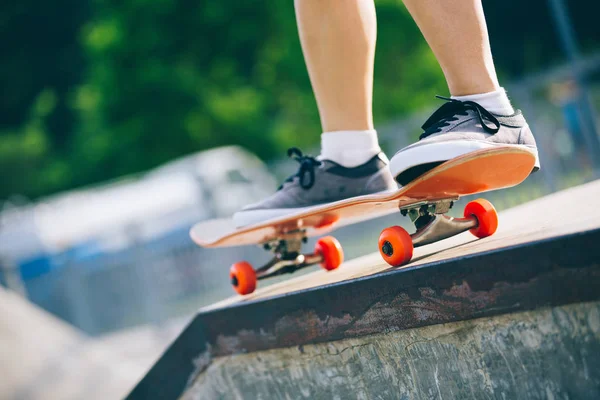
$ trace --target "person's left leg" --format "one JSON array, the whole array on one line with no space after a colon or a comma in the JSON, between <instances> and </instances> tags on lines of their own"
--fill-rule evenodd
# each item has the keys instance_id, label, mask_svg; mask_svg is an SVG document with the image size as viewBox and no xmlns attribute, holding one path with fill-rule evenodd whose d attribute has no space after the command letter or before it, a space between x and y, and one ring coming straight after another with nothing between
<instances>
[{"instance_id":1,"label":"person's left leg","mask_svg":"<svg viewBox=\"0 0 600 400\"><path fill-rule=\"evenodd\" d=\"M376 12L373 0L295 0L295 8L299 35L306 65L317 104L322 127L321 142L321 158L330 160L346 167L356 167L368 161L381 151L373 122L372 109L374 60L377 34Z\"/></svg>"},{"instance_id":2,"label":"person's left leg","mask_svg":"<svg viewBox=\"0 0 600 400\"><path fill-rule=\"evenodd\" d=\"M434 166L453 158L476 150L497 146L517 146L529 150L537 156L535 141L527 124L520 111L515 112L503 88L499 86L493 61L481 0L403 0L405 4L434 53L446 78L452 99L437 110L423 126L424 131L420 141L398 152L392 159L390 165L392 173L398 182L404 185Z\"/></svg>"},{"instance_id":3,"label":"person's left leg","mask_svg":"<svg viewBox=\"0 0 600 400\"><path fill-rule=\"evenodd\" d=\"M389 161L380 149L376 132L373 127L372 109L373 69L376 38L376 15L373 0L296 0L295 5L298 27L303 52L319 111L322 127L320 155L316 158L303 155L298 149L291 149L290 153L300 164L298 172L285 181L276 193L255 204L248 205L234 215L234 220L238 227L300 211L316 206L349 198L398 188L389 171Z\"/></svg>"}]
</instances>

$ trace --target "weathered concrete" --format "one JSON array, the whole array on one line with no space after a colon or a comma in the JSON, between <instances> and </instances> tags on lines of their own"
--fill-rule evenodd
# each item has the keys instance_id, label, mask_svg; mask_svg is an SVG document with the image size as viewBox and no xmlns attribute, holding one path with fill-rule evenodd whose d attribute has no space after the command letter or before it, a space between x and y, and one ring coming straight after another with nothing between
<instances>
[{"instance_id":1,"label":"weathered concrete","mask_svg":"<svg viewBox=\"0 0 600 400\"><path fill-rule=\"evenodd\" d=\"M0 400L74 399L117 399L127 394L135 382L144 374L146 366L126 358L112 347L88 337L76 329L27 301L19 295L0 287Z\"/></svg>"},{"instance_id":2,"label":"weathered concrete","mask_svg":"<svg viewBox=\"0 0 600 400\"><path fill-rule=\"evenodd\" d=\"M153 399L241 397L286 398L361 398L440 398L503 398L599 398L598 364L593 355L598 353L598 306L600 289L600 207L565 218L564 210L600 197L600 181L545 197L501 214L503 231L481 241L457 236L417 252L409 266L398 269L385 266L378 255L353 260L332 273L313 273L258 290L254 295L226 300L202 310L127 397L131 399Z\"/></svg>"},{"instance_id":3,"label":"weathered concrete","mask_svg":"<svg viewBox=\"0 0 600 400\"><path fill-rule=\"evenodd\" d=\"M273 298L235 304L219 309L200 312L167 351L130 394L129 399L172 399L180 397L189 384L219 357L344 340L390 332L532 310L600 300L600 229L534 242L499 250L417 267L411 267Z\"/></svg>"},{"instance_id":4,"label":"weathered concrete","mask_svg":"<svg viewBox=\"0 0 600 400\"><path fill-rule=\"evenodd\" d=\"M600 302L592 302L537 310L373 335L318 344L271 350L215 358L207 369L196 378L184 395L182 399L248 398L265 399L278 398L341 399L366 398L438 399L445 398L468 399L525 399L600 398Z\"/></svg>"}]
</instances>

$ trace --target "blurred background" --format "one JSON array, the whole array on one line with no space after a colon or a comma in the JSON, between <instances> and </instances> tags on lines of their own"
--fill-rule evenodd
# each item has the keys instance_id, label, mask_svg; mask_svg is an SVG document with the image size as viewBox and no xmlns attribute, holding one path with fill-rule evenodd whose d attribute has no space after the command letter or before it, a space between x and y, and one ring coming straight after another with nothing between
<instances>
[{"instance_id":1,"label":"blurred background","mask_svg":"<svg viewBox=\"0 0 600 400\"><path fill-rule=\"evenodd\" d=\"M18 315L43 315L54 322L23 324L45 336L42 326L66 326L87 344L100 343L135 365L136 377L147 368L199 307L233 294L228 281L228 265L245 258L257 265L270 257L259 248L202 249L194 245L188 235L190 226L204 219L229 216L239 207L268 195L297 166L285 159L285 149L295 145L314 155L318 153L320 125L296 29L293 2L157 0L59 0L52 2L26 0L0 3L1 61L0 68L0 283L4 288L0 303L31 307ZM514 104L524 110L539 144L543 170L517 188L486 195L500 210L564 188L597 178L600 174L600 30L597 25L600 4L582 0L484 1L497 71ZM378 38L375 73L374 115L384 149L390 154L417 139L421 124L440 103L433 95L448 95L442 71L401 1L377 0ZM378 232L390 224L389 217L346 228L337 233L349 259L373 251ZM2 365L21 355L16 348L0 353ZM17 398L28 398L28 379L17 386ZM3 317L4 332L18 323ZM394 223L409 224L398 216Z\"/></svg>"}]
</instances>

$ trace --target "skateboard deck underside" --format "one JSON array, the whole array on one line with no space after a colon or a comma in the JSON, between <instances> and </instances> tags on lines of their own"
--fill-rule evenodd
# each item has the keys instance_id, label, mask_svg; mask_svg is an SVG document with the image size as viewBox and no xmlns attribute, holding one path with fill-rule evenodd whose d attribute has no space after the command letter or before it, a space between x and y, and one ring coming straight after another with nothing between
<instances>
[{"instance_id":1,"label":"skateboard deck underside","mask_svg":"<svg viewBox=\"0 0 600 400\"><path fill-rule=\"evenodd\" d=\"M191 230L190 235L197 244L204 247L219 247L258 244L280 238L287 233L305 229L307 236L316 236L324 234L334 229L361 221L392 213L417 203L457 198L462 196L515 186L525 180L534 167L535 155L520 148L507 146L482 150L448 161L431 170L404 187L395 191L357 197L313 207L298 213L252 225L236 228L231 219L208 220L195 225Z\"/></svg>"}]
</instances>

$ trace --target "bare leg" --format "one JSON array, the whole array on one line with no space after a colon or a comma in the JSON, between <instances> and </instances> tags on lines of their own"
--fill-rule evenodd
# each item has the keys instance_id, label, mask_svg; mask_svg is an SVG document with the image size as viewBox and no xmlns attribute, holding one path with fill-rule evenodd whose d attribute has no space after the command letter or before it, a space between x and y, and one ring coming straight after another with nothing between
<instances>
[{"instance_id":1,"label":"bare leg","mask_svg":"<svg viewBox=\"0 0 600 400\"><path fill-rule=\"evenodd\" d=\"M499 87L491 52L486 24L481 0L404 0L405 5L418 25L440 64L447 81L451 95L460 96L496 91Z\"/></svg>"},{"instance_id":2,"label":"bare leg","mask_svg":"<svg viewBox=\"0 0 600 400\"><path fill-rule=\"evenodd\" d=\"M499 86L493 62L481 0L403 0L433 51L444 73L454 101L441 106L426 123L418 146L409 146L396 153L391 159L390 169L397 182L405 185L440 163L480 150L506 145L532 153L532 170L538 169L540 165L535 140L523 115L515 112L503 88Z\"/></svg>"},{"instance_id":3,"label":"bare leg","mask_svg":"<svg viewBox=\"0 0 600 400\"><path fill-rule=\"evenodd\" d=\"M292 151L301 166L297 173L284 182L282 188L262 202L246 207L234 216L235 224L242 226L288 214L306 207L344 199L349 197L392 190L398 186L391 176L388 161L379 146L376 132L373 128L372 107L373 73L376 36L376 18L373 0L295 0L298 28L307 67L319 110L323 132L321 136L321 152L317 160ZM325 165L316 169L315 165Z\"/></svg>"},{"instance_id":4,"label":"bare leg","mask_svg":"<svg viewBox=\"0 0 600 400\"><path fill-rule=\"evenodd\" d=\"M319 110L323 132L340 131L373 130L372 107L373 71L376 36L376 16L373 0L295 0L295 4L298 27L304 55Z\"/></svg>"}]
</instances>

